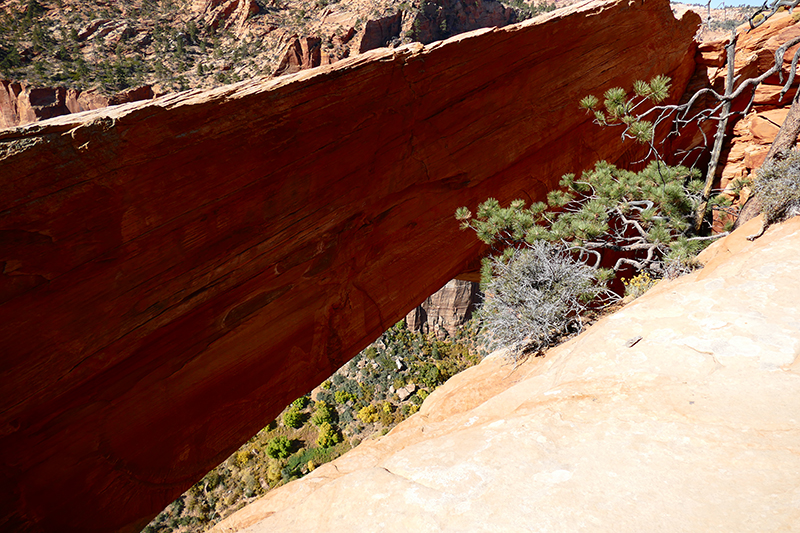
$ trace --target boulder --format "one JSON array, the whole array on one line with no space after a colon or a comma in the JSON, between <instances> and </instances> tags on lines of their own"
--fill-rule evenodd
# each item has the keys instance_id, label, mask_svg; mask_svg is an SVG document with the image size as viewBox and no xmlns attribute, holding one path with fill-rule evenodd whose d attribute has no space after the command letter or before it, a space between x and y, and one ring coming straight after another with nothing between
<instances>
[{"instance_id":1,"label":"boulder","mask_svg":"<svg viewBox=\"0 0 800 533\"><path fill-rule=\"evenodd\" d=\"M404 401L410 397L412 393L408 388L409 387L402 387L396 391L398 397L400 401Z\"/></svg>"},{"instance_id":2,"label":"boulder","mask_svg":"<svg viewBox=\"0 0 800 533\"><path fill-rule=\"evenodd\" d=\"M363 29L356 37L356 43L353 44L358 47L354 51L357 53L362 53L366 51L382 47L387 46L392 39L399 36L400 32L403 12L399 10L397 13L384 17L368 20L365 24Z\"/></svg>"}]
</instances>

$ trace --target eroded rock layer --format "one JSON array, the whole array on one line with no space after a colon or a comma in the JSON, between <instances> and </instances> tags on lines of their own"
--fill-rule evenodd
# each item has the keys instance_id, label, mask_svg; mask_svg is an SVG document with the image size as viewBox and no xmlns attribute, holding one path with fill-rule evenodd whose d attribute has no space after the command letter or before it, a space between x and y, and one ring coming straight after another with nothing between
<instances>
[{"instance_id":1,"label":"eroded rock layer","mask_svg":"<svg viewBox=\"0 0 800 533\"><path fill-rule=\"evenodd\" d=\"M565 171L577 171L600 158L619 159L618 131L598 129L576 108L584 95L666 72L679 94L693 69L695 15L676 21L665 1L584 3L518 25L474 32L437 44L378 50L328 66L269 81L249 81L207 92L193 91L55 119L1 133L0 292L0 524L3 529L34 531L134 531L270 420L291 400L306 392L472 262L480 251L473 235L459 231L452 214L459 205L474 207L486 197L540 199Z\"/></svg>"},{"instance_id":2,"label":"eroded rock layer","mask_svg":"<svg viewBox=\"0 0 800 533\"><path fill-rule=\"evenodd\" d=\"M298 480L275 490L217 525L212 533L398 531L529 531L566 532L716 531L751 532L795 530L799 520L797 474L800 470L800 426L795 416L800 408L800 286L796 281L800 273L800 217L796 217L753 243L745 239L761 222L756 219L704 253L705 269L673 281L663 281L642 297L541 358L516 365L497 353L448 381L425 400L420 411L379 440L371 440Z\"/></svg>"}]
</instances>

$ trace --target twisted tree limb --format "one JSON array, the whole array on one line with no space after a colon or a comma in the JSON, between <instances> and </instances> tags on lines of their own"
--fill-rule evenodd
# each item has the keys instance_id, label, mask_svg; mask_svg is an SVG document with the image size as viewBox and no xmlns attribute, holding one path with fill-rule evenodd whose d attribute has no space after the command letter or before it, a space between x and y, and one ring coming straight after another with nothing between
<instances>
[{"instance_id":1,"label":"twisted tree limb","mask_svg":"<svg viewBox=\"0 0 800 533\"><path fill-rule=\"evenodd\" d=\"M727 46L727 74L725 94L726 99L722 107L722 115L717 125L714 146L711 155L701 200L696 211L694 229L696 233L700 231L704 220L716 173L728 124L732 101L731 97L734 85L734 64L737 39L736 28L731 30L731 39Z\"/></svg>"}]
</instances>

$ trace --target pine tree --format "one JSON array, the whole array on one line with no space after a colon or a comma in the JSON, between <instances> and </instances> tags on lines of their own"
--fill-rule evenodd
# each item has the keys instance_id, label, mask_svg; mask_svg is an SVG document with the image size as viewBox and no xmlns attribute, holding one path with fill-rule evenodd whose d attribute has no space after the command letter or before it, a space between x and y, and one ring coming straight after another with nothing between
<instances>
[{"instance_id":1,"label":"pine tree","mask_svg":"<svg viewBox=\"0 0 800 533\"><path fill-rule=\"evenodd\" d=\"M689 268L693 257L708 243L709 238L693 235L691 223L703 183L698 172L681 166L671 167L655 161L639 172L627 171L601 161L591 170L583 172L580 178L568 173L561 178L560 189L549 192L546 202L536 202L526 209L524 200L515 200L507 207L502 207L497 200L491 198L479 205L476 217L464 206L455 213L463 229L473 229L480 240L493 246L498 254L510 254L512 250L531 245L540 240L563 243L579 260L598 268L605 252L612 251L619 256L612 271L599 270L596 277L599 283L606 283L621 269L629 265L639 271L646 268L659 278L670 274L671 270ZM485 270L485 281L490 278L490 270Z\"/></svg>"}]
</instances>

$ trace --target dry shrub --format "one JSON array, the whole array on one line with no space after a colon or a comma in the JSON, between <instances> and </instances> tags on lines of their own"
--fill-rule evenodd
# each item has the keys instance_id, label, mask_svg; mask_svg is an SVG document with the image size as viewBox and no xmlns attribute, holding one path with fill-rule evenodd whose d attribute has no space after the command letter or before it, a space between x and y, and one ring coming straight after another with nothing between
<instances>
[{"instance_id":1,"label":"dry shrub","mask_svg":"<svg viewBox=\"0 0 800 533\"><path fill-rule=\"evenodd\" d=\"M800 214L800 151L793 150L776 155L759 169L754 186L754 190L760 202L766 225L774 223L795 215Z\"/></svg>"},{"instance_id":2,"label":"dry shrub","mask_svg":"<svg viewBox=\"0 0 800 533\"><path fill-rule=\"evenodd\" d=\"M485 299L480 313L489 336L490 349L506 346L511 349L512 356L516 359L526 352L541 350L566 333L582 330L581 315L586 309L587 303L596 297L601 290L594 282L595 269L575 260L559 246L543 241L537 241L528 247L514 250L508 259L494 258L492 264L493 275L487 286Z\"/></svg>"}]
</instances>

